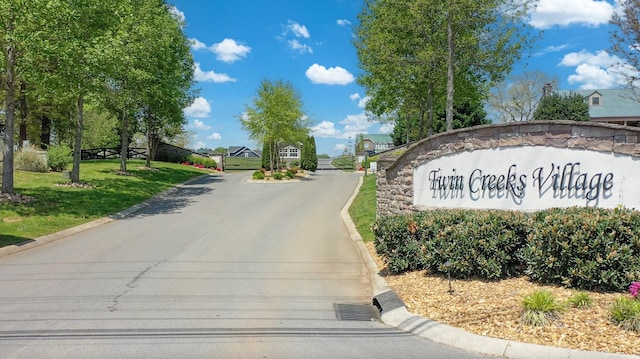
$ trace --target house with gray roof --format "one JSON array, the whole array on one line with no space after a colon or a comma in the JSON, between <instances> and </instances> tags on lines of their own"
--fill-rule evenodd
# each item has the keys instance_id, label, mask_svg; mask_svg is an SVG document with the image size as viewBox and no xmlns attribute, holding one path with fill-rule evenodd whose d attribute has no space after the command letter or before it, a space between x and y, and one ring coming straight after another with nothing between
<instances>
[{"instance_id":1,"label":"house with gray roof","mask_svg":"<svg viewBox=\"0 0 640 359\"><path fill-rule=\"evenodd\" d=\"M582 95L589 106L589 113L591 117L591 121L609 123L638 127L640 124L640 103L630 90L622 89L601 89L597 90L582 90L562 91L562 94L575 93Z\"/></svg>"}]
</instances>

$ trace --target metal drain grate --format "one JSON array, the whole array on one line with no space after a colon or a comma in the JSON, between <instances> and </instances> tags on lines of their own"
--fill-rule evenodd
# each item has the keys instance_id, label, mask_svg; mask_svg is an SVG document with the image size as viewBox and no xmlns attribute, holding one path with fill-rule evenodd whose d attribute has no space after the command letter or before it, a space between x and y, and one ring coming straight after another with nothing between
<instances>
[{"instance_id":1,"label":"metal drain grate","mask_svg":"<svg viewBox=\"0 0 640 359\"><path fill-rule=\"evenodd\" d=\"M334 303L333 305L338 320L349 321L367 321L376 320L380 319L380 315L379 311L375 306L366 304L344 304Z\"/></svg>"}]
</instances>

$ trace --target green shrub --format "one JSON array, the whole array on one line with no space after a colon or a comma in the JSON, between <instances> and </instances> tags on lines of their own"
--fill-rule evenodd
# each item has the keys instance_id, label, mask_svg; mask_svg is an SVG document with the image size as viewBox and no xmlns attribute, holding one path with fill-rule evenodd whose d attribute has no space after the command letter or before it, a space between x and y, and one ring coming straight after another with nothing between
<instances>
[{"instance_id":1,"label":"green shrub","mask_svg":"<svg viewBox=\"0 0 640 359\"><path fill-rule=\"evenodd\" d=\"M284 176L281 172L277 172L273 173L272 177L276 180L281 180L285 177Z\"/></svg>"},{"instance_id":2,"label":"green shrub","mask_svg":"<svg viewBox=\"0 0 640 359\"><path fill-rule=\"evenodd\" d=\"M568 303L575 308L587 308L591 307L593 301L589 294L590 293L584 292L586 291L582 291L575 294L570 298L569 297Z\"/></svg>"},{"instance_id":3,"label":"green shrub","mask_svg":"<svg viewBox=\"0 0 640 359\"><path fill-rule=\"evenodd\" d=\"M47 164L51 170L59 172L64 170L73 162L72 151L69 147L62 145L53 145L49 147L47 153Z\"/></svg>"},{"instance_id":4,"label":"green shrub","mask_svg":"<svg viewBox=\"0 0 640 359\"><path fill-rule=\"evenodd\" d=\"M286 177L290 179L293 179L295 176L295 172L294 172L291 170L287 170L285 174Z\"/></svg>"},{"instance_id":5,"label":"green shrub","mask_svg":"<svg viewBox=\"0 0 640 359\"><path fill-rule=\"evenodd\" d=\"M261 180L265 178L265 176L263 172L259 171L256 171L252 174L252 178L256 180Z\"/></svg>"},{"instance_id":6,"label":"green shrub","mask_svg":"<svg viewBox=\"0 0 640 359\"><path fill-rule=\"evenodd\" d=\"M504 211L437 211L437 216L431 216L419 226L428 228L428 237L423 239L425 263L430 270L443 273L450 271L451 275L457 278L466 278L473 277L491 280L520 275L524 270L520 252L523 247L527 223L527 216L521 213ZM450 265L447 269L443 266L448 260Z\"/></svg>"},{"instance_id":7,"label":"green shrub","mask_svg":"<svg viewBox=\"0 0 640 359\"><path fill-rule=\"evenodd\" d=\"M389 270L393 273L400 273L406 271L419 270L424 268L422 245L419 242L418 232L419 228L414 217L421 218L425 216L424 212L413 215L402 215L383 217L379 218L372 224L371 228L375 236L374 244L377 252L386 262Z\"/></svg>"},{"instance_id":8,"label":"green shrub","mask_svg":"<svg viewBox=\"0 0 640 359\"><path fill-rule=\"evenodd\" d=\"M15 154L14 163L15 168L18 170L33 172L46 172L50 169L43 155L41 154L35 149L31 147L23 148Z\"/></svg>"},{"instance_id":9,"label":"green shrub","mask_svg":"<svg viewBox=\"0 0 640 359\"><path fill-rule=\"evenodd\" d=\"M626 297L617 297L611 308L611 318L614 323L624 329L640 333L640 301Z\"/></svg>"},{"instance_id":10,"label":"green shrub","mask_svg":"<svg viewBox=\"0 0 640 359\"><path fill-rule=\"evenodd\" d=\"M217 163L214 159L208 158L203 158L202 165L207 168L217 168Z\"/></svg>"},{"instance_id":11,"label":"green shrub","mask_svg":"<svg viewBox=\"0 0 640 359\"><path fill-rule=\"evenodd\" d=\"M523 245L527 223L527 216L516 212L498 211L435 210L408 215L383 217L373 222L372 229L376 237L375 243L377 252L385 259L391 271L395 273L429 268L432 272L450 273L454 277L460 278L475 277L486 279L494 279L521 274L523 270L519 252ZM446 262L451 264L447 267L443 267Z\"/></svg>"},{"instance_id":12,"label":"green shrub","mask_svg":"<svg viewBox=\"0 0 640 359\"><path fill-rule=\"evenodd\" d=\"M550 324L553 321L559 319L559 313L563 308L562 304L557 301L553 294L545 290L539 290L524 297L522 304L523 304L523 309L520 316L521 323L534 326L542 326Z\"/></svg>"},{"instance_id":13,"label":"green shrub","mask_svg":"<svg viewBox=\"0 0 640 359\"><path fill-rule=\"evenodd\" d=\"M576 208L544 210L536 213L523 255L523 259L527 266L526 272L533 280L545 283L553 283L585 290L616 291L624 291L632 279L640 277L640 213L623 208L611 209Z\"/></svg>"}]
</instances>

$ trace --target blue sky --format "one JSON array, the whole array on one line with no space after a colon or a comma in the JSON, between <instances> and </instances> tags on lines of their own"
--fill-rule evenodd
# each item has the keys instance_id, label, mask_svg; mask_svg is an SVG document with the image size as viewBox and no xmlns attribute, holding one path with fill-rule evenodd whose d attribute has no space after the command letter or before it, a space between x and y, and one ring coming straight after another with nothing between
<instances>
[{"instance_id":1,"label":"blue sky","mask_svg":"<svg viewBox=\"0 0 640 359\"><path fill-rule=\"evenodd\" d=\"M360 133L389 133L393 125L376 123L363 111L367 93L355 81L360 71L353 41L357 15L362 9L362 0L170 0L177 15L184 18L186 25L184 30L191 41L199 96L185 112L191 137L190 147L195 149L239 146L258 147L242 129L238 118L250 103L263 79L290 81L302 97L305 112L313 122L312 133L316 140L318 154L340 155L346 146L353 146L355 136ZM542 32L542 37L513 70L514 75L523 71L540 71L559 78L561 90L614 88L621 85L621 80L611 68L621 61L608 52L611 27L608 22L617 7L616 0L540 0L536 10L525 20Z\"/></svg>"}]
</instances>

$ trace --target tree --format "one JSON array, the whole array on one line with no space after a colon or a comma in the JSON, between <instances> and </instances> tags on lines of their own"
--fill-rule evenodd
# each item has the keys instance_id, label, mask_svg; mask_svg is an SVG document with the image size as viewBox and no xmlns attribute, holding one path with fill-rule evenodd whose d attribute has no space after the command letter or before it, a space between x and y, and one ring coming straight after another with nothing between
<instances>
[{"instance_id":1,"label":"tree","mask_svg":"<svg viewBox=\"0 0 640 359\"><path fill-rule=\"evenodd\" d=\"M124 10L116 41L114 68L111 72L109 80L111 91L108 101L121 123L121 171L125 172L130 133L140 124L147 136L147 166L149 166L162 136L173 136L181 132L181 127L186 121L182 109L188 106L193 100L191 89L193 82L193 61L189 47L189 42L183 32L180 20L172 14L164 0L146 0L142 1L124 1L120 4Z\"/></svg>"},{"instance_id":2,"label":"tree","mask_svg":"<svg viewBox=\"0 0 640 359\"><path fill-rule=\"evenodd\" d=\"M318 164L318 157L316 152L316 148L315 139L313 136L308 136L305 140L302 147L300 167L304 170L308 170L314 172L316 171Z\"/></svg>"},{"instance_id":3,"label":"tree","mask_svg":"<svg viewBox=\"0 0 640 359\"><path fill-rule=\"evenodd\" d=\"M33 45L42 33L40 26L45 16L49 12L44 11L42 2L36 2L24 0L14 0L10 1L0 1L0 45L2 49L2 56L1 61L4 72L0 77L4 91L4 116L3 137L4 141L3 158L2 193L14 194L13 167L14 158L13 153L15 129L15 119L17 107L17 101L20 84L25 79L25 75L29 68L26 64L26 60L37 46Z\"/></svg>"},{"instance_id":4,"label":"tree","mask_svg":"<svg viewBox=\"0 0 640 359\"><path fill-rule=\"evenodd\" d=\"M467 101L455 106L453 124L453 129L464 128L491 123L481 102L477 101L475 102ZM396 147L406 143L407 137L410 143L421 139L414 127L410 124L419 121L415 118L409 117L402 121L399 121L390 135ZM447 130L446 112L443 107L436 115L434 121L434 129L436 133L443 132ZM407 131L407 122L409 125L409 131Z\"/></svg>"},{"instance_id":5,"label":"tree","mask_svg":"<svg viewBox=\"0 0 640 359\"><path fill-rule=\"evenodd\" d=\"M543 97L533 116L533 120L562 120L585 121L590 121L589 106L581 94L573 93L566 95L562 95L555 92Z\"/></svg>"},{"instance_id":6,"label":"tree","mask_svg":"<svg viewBox=\"0 0 640 359\"><path fill-rule=\"evenodd\" d=\"M376 115L404 112L418 114L418 132L420 137L425 136L425 118L430 132L435 107L443 106L446 110L446 129L453 129L453 113L454 95L471 87L485 99L488 84L502 80L520 57L523 50L530 46L529 27L521 19L530 8L530 1L509 0L368 0L359 16L360 24L357 29L356 47L360 66L364 71L357 81L365 87L371 99L366 108ZM414 110L407 110L404 106L412 106Z\"/></svg>"},{"instance_id":7,"label":"tree","mask_svg":"<svg viewBox=\"0 0 640 359\"><path fill-rule=\"evenodd\" d=\"M543 96L543 91L544 87L549 85L554 86L558 82L556 78L551 78L542 72L526 72L512 77L508 80L502 81L492 88L489 99L489 105L496 115L499 122L513 122L528 121L533 119L533 114Z\"/></svg>"},{"instance_id":8,"label":"tree","mask_svg":"<svg viewBox=\"0 0 640 359\"><path fill-rule=\"evenodd\" d=\"M253 100L253 106L246 106L245 112L239 117L243 129L248 132L250 138L262 143L266 151L261 155L269 158L269 168L272 172L276 166L276 162L278 158L278 145L286 143L300 143L305 139L308 133L309 119L304 115L302 99L290 82L263 80Z\"/></svg>"},{"instance_id":9,"label":"tree","mask_svg":"<svg viewBox=\"0 0 640 359\"><path fill-rule=\"evenodd\" d=\"M639 84L640 56L638 44L640 44L640 0L619 0L621 11L614 13L610 23L618 28L611 33L611 52L616 55L625 62L618 64L618 70L625 80L627 88L631 90L636 99L640 101L640 93L638 89Z\"/></svg>"}]
</instances>

